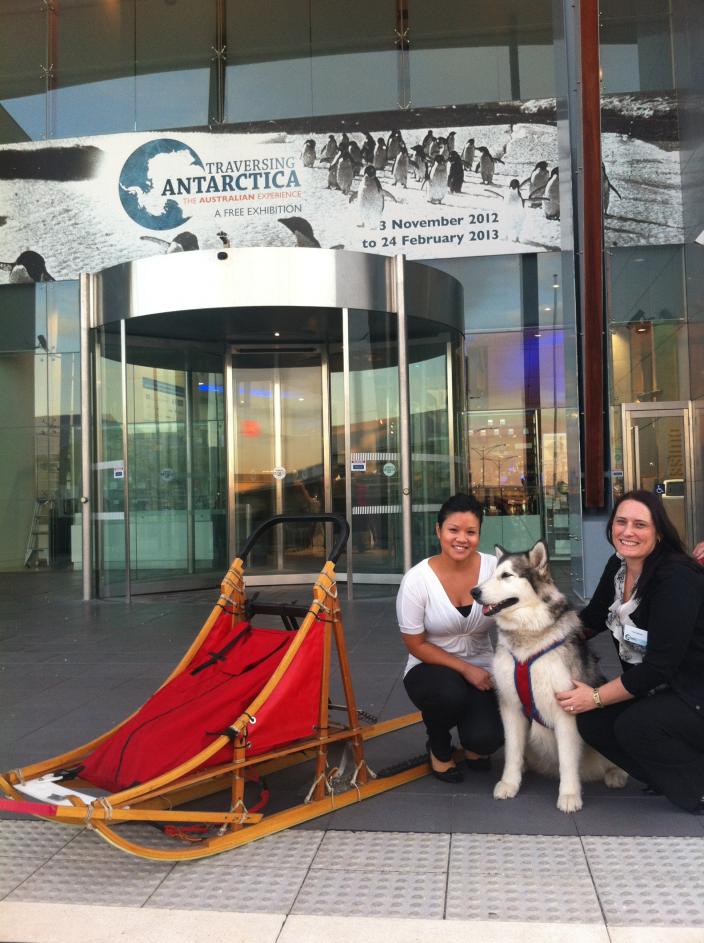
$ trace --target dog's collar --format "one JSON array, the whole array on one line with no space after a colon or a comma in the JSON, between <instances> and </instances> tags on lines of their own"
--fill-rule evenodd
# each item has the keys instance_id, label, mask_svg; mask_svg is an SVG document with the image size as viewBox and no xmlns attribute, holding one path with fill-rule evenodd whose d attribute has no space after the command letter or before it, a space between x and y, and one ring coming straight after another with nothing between
<instances>
[{"instance_id":1,"label":"dog's collar","mask_svg":"<svg viewBox=\"0 0 704 943\"><path fill-rule=\"evenodd\" d=\"M544 655L565 643L566 639L562 638L534 654L524 661L520 661L512 654L514 661L514 683L525 717L530 720L535 720L546 728L551 728L540 713L535 702L533 695L530 670L534 662Z\"/></svg>"}]
</instances>

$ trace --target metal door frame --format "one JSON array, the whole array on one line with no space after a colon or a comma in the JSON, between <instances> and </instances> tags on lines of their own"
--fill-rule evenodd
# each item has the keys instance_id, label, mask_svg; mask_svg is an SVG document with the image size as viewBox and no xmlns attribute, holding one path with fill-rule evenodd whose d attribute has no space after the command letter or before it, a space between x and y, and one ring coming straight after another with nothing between
<instances>
[{"instance_id":1,"label":"metal door frame","mask_svg":"<svg viewBox=\"0 0 704 943\"><path fill-rule=\"evenodd\" d=\"M636 444L637 440L637 428L631 421L632 416L639 418L679 418L683 419L684 439L684 447L685 479L687 486L685 490L685 520L690 541L696 542L695 533L695 465L693 443L693 410L691 401L673 401L660 403L626 403L621 405L624 467L624 485L625 491L633 490L640 479Z\"/></svg>"}]
</instances>

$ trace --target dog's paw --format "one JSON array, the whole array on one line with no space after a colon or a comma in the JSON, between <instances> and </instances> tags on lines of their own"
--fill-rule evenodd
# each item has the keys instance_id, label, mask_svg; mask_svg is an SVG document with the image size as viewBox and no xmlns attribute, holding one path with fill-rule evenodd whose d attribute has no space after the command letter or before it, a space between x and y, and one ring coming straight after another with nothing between
<instances>
[{"instance_id":1,"label":"dog's paw","mask_svg":"<svg viewBox=\"0 0 704 943\"><path fill-rule=\"evenodd\" d=\"M623 770L614 766L607 769L604 775L604 782L608 788L622 788L626 785L628 778L628 774Z\"/></svg>"},{"instance_id":2,"label":"dog's paw","mask_svg":"<svg viewBox=\"0 0 704 943\"><path fill-rule=\"evenodd\" d=\"M511 783L501 780L496 785L493 793L494 799L504 800L514 798L517 794L520 788L520 783Z\"/></svg>"},{"instance_id":3,"label":"dog's paw","mask_svg":"<svg viewBox=\"0 0 704 943\"><path fill-rule=\"evenodd\" d=\"M562 793L558 796L557 807L560 811L567 813L573 813L582 809L583 804L581 795L574 793Z\"/></svg>"}]
</instances>

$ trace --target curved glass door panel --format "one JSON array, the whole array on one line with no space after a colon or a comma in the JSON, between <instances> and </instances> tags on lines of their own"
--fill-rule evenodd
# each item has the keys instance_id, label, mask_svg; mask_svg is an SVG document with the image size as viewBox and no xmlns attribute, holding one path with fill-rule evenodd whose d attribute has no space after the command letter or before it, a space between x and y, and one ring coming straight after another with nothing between
<instances>
[{"instance_id":1,"label":"curved glass door panel","mask_svg":"<svg viewBox=\"0 0 704 943\"><path fill-rule=\"evenodd\" d=\"M221 354L207 350L146 339L127 339L128 468L131 590L140 592L140 585L207 572L222 574L227 567L224 426L224 387Z\"/></svg>"},{"instance_id":2,"label":"curved glass door panel","mask_svg":"<svg viewBox=\"0 0 704 943\"><path fill-rule=\"evenodd\" d=\"M101 329L95 333L95 411L96 423L94 476L95 488L95 508L93 519L96 537L96 562L99 584L99 594L103 596L124 595L127 589L125 525L125 468L123 440L120 338Z\"/></svg>"},{"instance_id":3,"label":"curved glass door panel","mask_svg":"<svg viewBox=\"0 0 704 943\"><path fill-rule=\"evenodd\" d=\"M412 337L428 327L411 319L408 343L412 496L412 553L414 562L436 552L435 524L438 510L448 497L460 490L466 490L466 463L459 461L458 448L463 443L462 429L463 377L462 362L463 352L461 336L452 332L442 332L433 337Z\"/></svg>"},{"instance_id":4,"label":"curved glass door panel","mask_svg":"<svg viewBox=\"0 0 704 943\"><path fill-rule=\"evenodd\" d=\"M313 513L324 510L324 460L322 358L317 347L286 350L237 351L232 358L232 375L234 458L234 544L237 552L255 528L273 515ZM324 560L324 535L319 525L290 524L267 531L253 549L247 563L248 572L259 575L281 574L286 571L313 573L322 567Z\"/></svg>"},{"instance_id":5,"label":"curved glass door panel","mask_svg":"<svg viewBox=\"0 0 704 943\"><path fill-rule=\"evenodd\" d=\"M96 338L96 456L95 471L98 589L101 597L191 587L197 574L212 573L217 580L227 567L223 373L221 353L161 340L126 338L126 364L121 363L120 337L100 330ZM127 419L127 456L124 452L124 424L125 406ZM124 368L126 398L121 394ZM129 550L127 554L126 528L129 535Z\"/></svg>"},{"instance_id":6,"label":"curved glass door panel","mask_svg":"<svg viewBox=\"0 0 704 943\"><path fill-rule=\"evenodd\" d=\"M331 358L332 457L334 473L332 487L334 511L345 514L348 502L352 553L347 561L348 572L366 582L372 574L380 582L398 582L403 566L400 482L400 442L398 356L398 336L396 320L375 312L348 310L348 336L349 388L345 390L344 369L344 351L338 350ZM346 419L350 429L346 433Z\"/></svg>"}]
</instances>

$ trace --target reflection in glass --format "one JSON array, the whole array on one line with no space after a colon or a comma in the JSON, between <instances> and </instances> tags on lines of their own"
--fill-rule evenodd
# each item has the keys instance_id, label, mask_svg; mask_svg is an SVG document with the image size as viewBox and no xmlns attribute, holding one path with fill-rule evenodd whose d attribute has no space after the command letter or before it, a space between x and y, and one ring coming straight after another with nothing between
<instances>
[{"instance_id":1,"label":"reflection in glass","mask_svg":"<svg viewBox=\"0 0 704 943\"><path fill-rule=\"evenodd\" d=\"M0 346L0 564L0 569L81 567L79 496L81 492L80 365L77 350L70 341L78 324L78 296L76 283L12 286L0 288L3 323L2 342ZM61 306L61 317L57 321L56 304Z\"/></svg>"},{"instance_id":2,"label":"reflection in glass","mask_svg":"<svg viewBox=\"0 0 704 943\"><path fill-rule=\"evenodd\" d=\"M0 5L0 144L43 139L46 135L46 77L42 76L41 65L46 64L47 48L47 12L38 4L22 4Z\"/></svg>"},{"instance_id":3,"label":"reflection in glass","mask_svg":"<svg viewBox=\"0 0 704 943\"><path fill-rule=\"evenodd\" d=\"M322 367L320 350L302 349L295 351L239 352L233 356L234 442L234 514L236 548L241 548L248 536L262 523L274 515L317 513L325 509L322 410ZM321 568L324 561L324 535L320 525L289 524L269 529L256 544L248 561L248 570L254 573L280 573L285 570L311 573Z\"/></svg>"},{"instance_id":4,"label":"reflection in glass","mask_svg":"<svg viewBox=\"0 0 704 943\"><path fill-rule=\"evenodd\" d=\"M351 543L353 551L353 569L355 574L373 573L402 574L403 564L400 489L400 447L397 332L395 320L373 312L349 310L349 348L350 392L348 404L350 420L350 454L345 447L345 397L342 352L339 348L331 353L331 395L333 490L333 510L345 514L346 475L351 477Z\"/></svg>"},{"instance_id":5,"label":"reflection in glass","mask_svg":"<svg viewBox=\"0 0 704 943\"><path fill-rule=\"evenodd\" d=\"M519 3L510 1L483 7L455 3L450 0L437 0L432 4L417 4L410 9L411 41L411 89L413 104L418 107L552 97L555 93L552 68L546 68L546 58L552 60L552 5L550 0L531 0Z\"/></svg>"}]
</instances>

